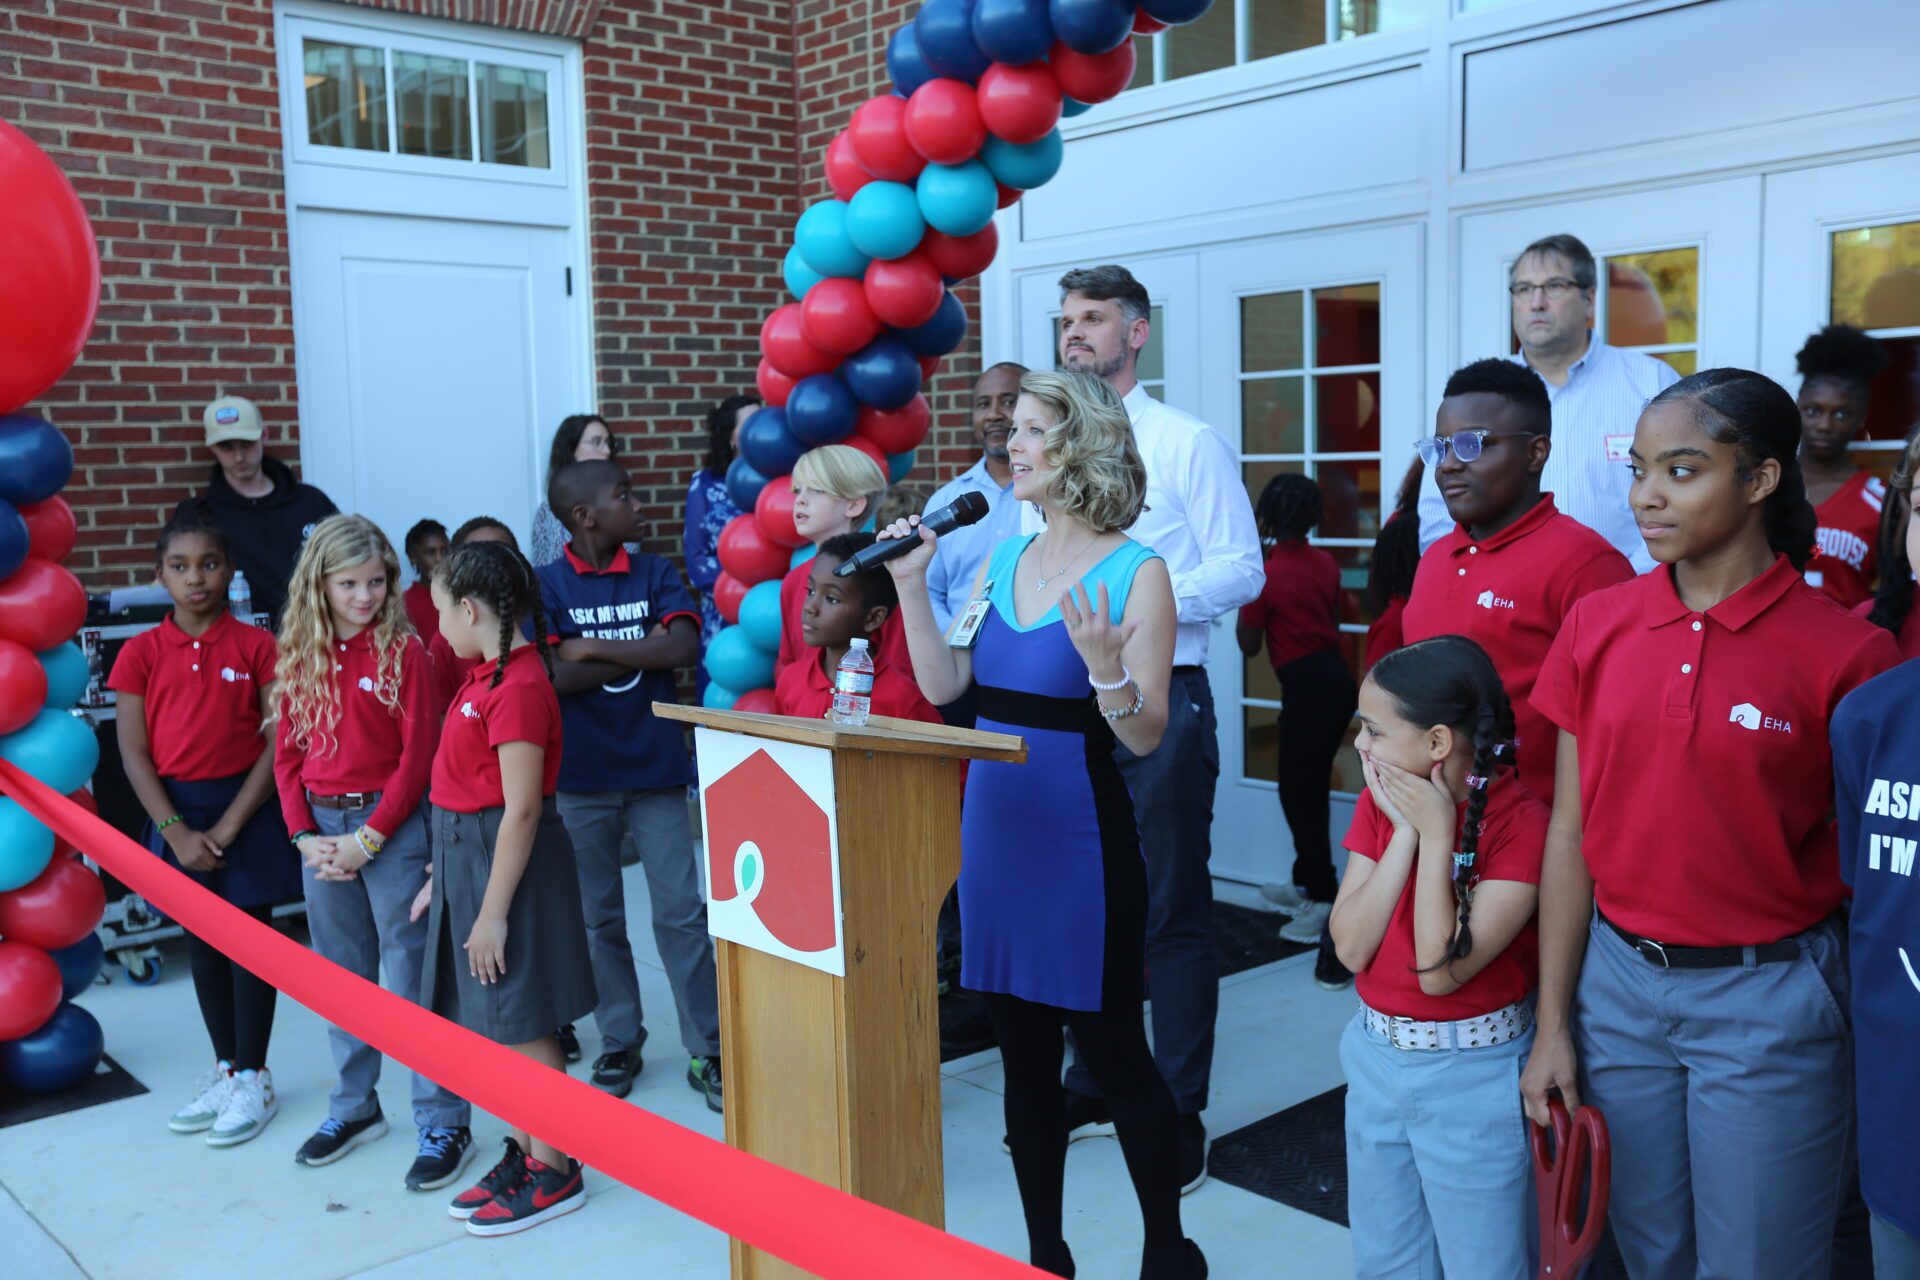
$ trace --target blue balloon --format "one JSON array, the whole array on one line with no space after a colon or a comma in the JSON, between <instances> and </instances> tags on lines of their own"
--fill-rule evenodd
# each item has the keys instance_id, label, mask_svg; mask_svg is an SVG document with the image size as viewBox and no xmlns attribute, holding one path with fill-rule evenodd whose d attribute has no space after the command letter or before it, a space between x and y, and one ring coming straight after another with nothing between
<instances>
[{"instance_id":1,"label":"blue balloon","mask_svg":"<svg viewBox=\"0 0 1920 1280\"><path fill-rule=\"evenodd\" d=\"M60 1092L78 1085L93 1073L104 1052L104 1036L99 1023L84 1007L64 1001L45 1025L25 1037L0 1044L0 1080L24 1092L43 1094Z\"/></svg>"},{"instance_id":2,"label":"blue balloon","mask_svg":"<svg viewBox=\"0 0 1920 1280\"><path fill-rule=\"evenodd\" d=\"M789 571L810 561L817 553L817 548L810 543L803 545L795 550L790 558Z\"/></svg>"},{"instance_id":3,"label":"blue balloon","mask_svg":"<svg viewBox=\"0 0 1920 1280\"><path fill-rule=\"evenodd\" d=\"M1181 25L1195 21L1204 15L1211 6L1213 0L1141 0L1140 6L1150 17L1169 25Z\"/></svg>"},{"instance_id":4,"label":"blue balloon","mask_svg":"<svg viewBox=\"0 0 1920 1280\"><path fill-rule=\"evenodd\" d=\"M979 155L979 159L999 183L1025 191L1044 185L1058 173L1064 157L1064 143L1057 127L1039 140L1028 144L1012 144L990 134Z\"/></svg>"},{"instance_id":5,"label":"blue balloon","mask_svg":"<svg viewBox=\"0 0 1920 1280\"><path fill-rule=\"evenodd\" d=\"M782 583L778 580L768 580L751 587L741 601L739 612L739 625L756 647L777 655L781 642L782 618L780 594Z\"/></svg>"},{"instance_id":6,"label":"blue balloon","mask_svg":"<svg viewBox=\"0 0 1920 1280\"><path fill-rule=\"evenodd\" d=\"M841 374L857 401L886 413L904 407L919 390L922 374L914 350L903 336L884 334L846 360L841 369Z\"/></svg>"},{"instance_id":7,"label":"blue balloon","mask_svg":"<svg viewBox=\"0 0 1920 1280\"><path fill-rule=\"evenodd\" d=\"M1028 64L1046 57L1052 45L1054 33L1048 10L1048 0L976 0L971 25L974 42L994 62L1015 66Z\"/></svg>"},{"instance_id":8,"label":"blue balloon","mask_svg":"<svg viewBox=\"0 0 1920 1280\"><path fill-rule=\"evenodd\" d=\"M958 348L965 338L968 330L968 322L964 306L950 289L943 298L940 307L931 320L913 329L894 331L905 341L916 356L925 357L943 356Z\"/></svg>"},{"instance_id":9,"label":"blue balloon","mask_svg":"<svg viewBox=\"0 0 1920 1280\"><path fill-rule=\"evenodd\" d=\"M958 165L929 164L918 177L916 187L918 207L927 224L950 236L961 237L978 233L990 223L997 208L998 192L993 173L979 159L970 159ZM989 136L988 145L998 140Z\"/></svg>"},{"instance_id":10,"label":"blue balloon","mask_svg":"<svg viewBox=\"0 0 1920 1280\"><path fill-rule=\"evenodd\" d=\"M98 740L86 722L62 710L43 709L27 726L0 739L0 756L58 792L67 794L83 786L92 775L99 761Z\"/></svg>"},{"instance_id":11,"label":"blue balloon","mask_svg":"<svg viewBox=\"0 0 1920 1280\"><path fill-rule=\"evenodd\" d=\"M0 416L0 498L16 506L39 502L58 492L67 482L73 470L73 457L71 447L65 437L48 423L25 413L11 413Z\"/></svg>"},{"instance_id":12,"label":"blue balloon","mask_svg":"<svg viewBox=\"0 0 1920 1280\"><path fill-rule=\"evenodd\" d=\"M73 706L86 690L91 674L84 654L77 643L68 642L37 655L46 675L48 692L44 705L49 709L64 711Z\"/></svg>"},{"instance_id":13,"label":"blue balloon","mask_svg":"<svg viewBox=\"0 0 1920 1280\"><path fill-rule=\"evenodd\" d=\"M1092 105L1069 97L1063 97L1063 105L1062 114L1063 118L1070 118L1079 116L1092 109Z\"/></svg>"},{"instance_id":14,"label":"blue balloon","mask_svg":"<svg viewBox=\"0 0 1920 1280\"><path fill-rule=\"evenodd\" d=\"M97 933L90 934L68 947L54 950L49 953L60 969L63 987L63 999L72 1000L89 989L104 965L105 954L104 947Z\"/></svg>"},{"instance_id":15,"label":"blue balloon","mask_svg":"<svg viewBox=\"0 0 1920 1280\"><path fill-rule=\"evenodd\" d=\"M754 470L767 477L788 474L799 457L807 449L789 432L785 408L770 405L755 412L740 428L739 452Z\"/></svg>"},{"instance_id":16,"label":"blue balloon","mask_svg":"<svg viewBox=\"0 0 1920 1280\"><path fill-rule=\"evenodd\" d=\"M725 479L725 484L728 497L736 509L743 513L752 511L760 491L768 482L769 478L758 470L743 456L736 456L728 468Z\"/></svg>"},{"instance_id":17,"label":"blue balloon","mask_svg":"<svg viewBox=\"0 0 1920 1280\"><path fill-rule=\"evenodd\" d=\"M848 206L845 202L830 199L816 202L805 210L796 223L795 243L807 265L823 276L858 277L863 275L869 260L852 242L847 229Z\"/></svg>"},{"instance_id":18,"label":"blue balloon","mask_svg":"<svg viewBox=\"0 0 1920 1280\"><path fill-rule=\"evenodd\" d=\"M730 690L744 691L771 686L774 682L776 654L756 646L743 626L724 627L708 644L705 661L706 669L712 681Z\"/></svg>"},{"instance_id":19,"label":"blue balloon","mask_svg":"<svg viewBox=\"0 0 1920 1280\"><path fill-rule=\"evenodd\" d=\"M909 450L898 454L888 455L888 480L890 485L902 482L913 470L917 462L917 450Z\"/></svg>"},{"instance_id":20,"label":"blue balloon","mask_svg":"<svg viewBox=\"0 0 1920 1280\"><path fill-rule=\"evenodd\" d=\"M716 682L709 680L702 695L702 705L710 709L731 710L740 695L736 692L723 686Z\"/></svg>"},{"instance_id":21,"label":"blue balloon","mask_svg":"<svg viewBox=\"0 0 1920 1280\"><path fill-rule=\"evenodd\" d=\"M922 60L936 75L974 83L990 64L991 60L975 41L972 30L974 0L925 0L914 20L915 39Z\"/></svg>"},{"instance_id":22,"label":"blue balloon","mask_svg":"<svg viewBox=\"0 0 1920 1280\"><path fill-rule=\"evenodd\" d=\"M50 829L29 814L14 799L0 796L0 892L7 892L29 883L43 871L53 856L54 838Z\"/></svg>"},{"instance_id":23,"label":"blue balloon","mask_svg":"<svg viewBox=\"0 0 1920 1280\"><path fill-rule=\"evenodd\" d=\"M4 579L14 573L27 556L30 548L30 534L24 519L13 504L0 498L0 579Z\"/></svg>"},{"instance_id":24,"label":"blue balloon","mask_svg":"<svg viewBox=\"0 0 1920 1280\"><path fill-rule=\"evenodd\" d=\"M910 19L899 28L890 39L886 55L886 66L896 94L902 97L908 97L923 84L938 77L921 56L915 33L916 23Z\"/></svg>"},{"instance_id":25,"label":"blue balloon","mask_svg":"<svg viewBox=\"0 0 1920 1280\"><path fill-rule=\"evenodd\" d=\"M807 262L798 245L790 248L784 259L782 274L787 288L796 300L803 299L811 288L826 277L811 267Z\"/></svg>"},{"instance_id":26,"label":"blue balloon","mask_svg":"<svg viewBox=\"0 0 1920 1280\"><path fill-rule=\"evenodd\" d=\"M803 378L792 388L786 406L787 428L793 438L808 448L841 442L852 433L857 423L859 406L848 386L839 375L828 373Z\"/></svg>"},{"instance_id":27,"label":"blue balloon","mask_svg":"<svg viewBox=\"0 0 1920 1280\"><path fill-rule=\"evenodd\" d=\"M1049 14L1055 33L1069 48L1086 55L1099 55L1113 50L1130 38L1135 14L1134 0L1050 0Z\"/></svg>"},{"instance_id":28,"label":"blue balloon","mask_svg":"<svg viewBox=\"0 0 1920 1280\"><path fill-rule=\"evenodd\" d=\"M926 225L912 186L888 181L873 181L862 187L851 199L846 223L848 235L856 249L873 259L890 260L905 256L917 247L925 233Z\"/></svg>"}]
</instances>

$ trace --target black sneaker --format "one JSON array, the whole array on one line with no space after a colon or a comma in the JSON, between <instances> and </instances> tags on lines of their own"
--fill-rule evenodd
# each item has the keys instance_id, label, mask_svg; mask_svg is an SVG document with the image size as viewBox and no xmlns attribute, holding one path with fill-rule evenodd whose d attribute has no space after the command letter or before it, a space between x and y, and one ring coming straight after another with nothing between
<instances>
[{"instance_id":1,"label":"black sneaker","mask_svg":"<svg viewBox=\"0 0 1920 1280\"><path fill-rule=\"evenodd\" d=\"M1104 1100L1081 1094L1069 1089L1066 1093L1066 1108L1067 1140L1069 1144L1084 1139L1105 1136L1113 1136L1116 1132L1110 1111ZM1011 1154L1008 1139L1003 1135L1001 1144L1003 1152Z\"/></svg>"},{"instance_id":2,"label":"black sneaker","mask_svg":"<svg viewBox=\"0 0 1920 1280\"><path fill-rule=\"evenodd\" d=\"M452 1128L421 1128L416 1158L405 1177L405 1188L414 1191L436 1190L450 1184L457 1179L473 1154L471 1131L465 1126Z\"/></svg>"},{"instance_id":3,"label":"black sneaker","mask_svg":"<svg viewBox=\"0 0 1920 1280\"><path fill-rule=\"evenodd\" d=\"M688 1084L697 1092L702 1094L709 1109L717 1113L723 1113L723 1084L721 1058L714 1056L693 1056L687 1075Z\"/></svg>"},{"instance_id":4,"label":"black sneaker","mask_svg":"<svg viewBox=\"0 0 1920 1280\"><path fill-rule=\"evenodd\" d=\"M1198 1115L1181 1115L1180 1120L1180 1167L1181 1195L1186 1195L1198 1189L1207 1179L1207 1161L1208 1143L1204 1125Z\"/></svg>"},{"instance_id":5,"label":"black sneaker","mask_svg":"<svg viewBox=\"0 0 1920 1280\"><path fill-rule=\"evenodd\" d=\"M297 1163L316 1167L330 1164L342 1158L355 1148L376 1140L386 1135L388 1127L382 1114L377 1112L372 1116L354 1121L342 1121L330 1117L322 1122L313 1135L303 1144L294 1157Z\"/></svg>"},{"instance_id":6,"label":"black sneaker","mask_svg":"<svg viewBox=\"0 0 1920 1280\"><path fill-rule=\"evenodd\" d=\"M572 1064L582 1060L582 1050L573 1024L565 1024L558 1029L555 1034L565 1062Z\"/></svg>"},{"instance_id":7,"label":"black sneaker","mask_svg":"<svg viewBox=\"0 0 1920 1280\"><path fill-rule=\"evenodd\" d=\"M497 1236L517 1233L581 1208L585 1198L582 1168L578 1161L569 1159L567 1169L550 1168L529 1157L520 1176L466 1220L468 1233L481 1236Z\"/></svg>"},{"instance_id":8,"label":"black sneaker","mask_svg":"<svg viewBox=\"0 0 1920 1280\"><path fill-rule=\"evenodd\" d=\"M1353 976L1330 949L1322 949L1316 961L1314 975L1315 984L1324 991L1340 991L1353 984Z\"/></svg>"},{"instance_id":9,"label":"black sneaker","mask_svg":"<svg viewBox=\"0 0 1920 1280\"><path fill-rule=\"evenodd\" d=\"M591 1076L592 1085L618 1098L624 1098L630 1093L634 1079L642 1069L642 1055L639 1047L622 1052L605 1053L594 1061Z\"/></svg>"},{"instance_id":10,"label":"black sneaker","mask_svg":"<svg viewBox=\"0 0 1920 1280\"><path fill-rule=\"evenodd\" d=\"M504 1142L506 1150L499 1162L474 1185L449 1202L449 1214L455 1219L466 1220L490 1203L499 1194L524 1176L526 1169L526 1155L512 1138L505 1138Z\"/></svg>"}]
</instances>

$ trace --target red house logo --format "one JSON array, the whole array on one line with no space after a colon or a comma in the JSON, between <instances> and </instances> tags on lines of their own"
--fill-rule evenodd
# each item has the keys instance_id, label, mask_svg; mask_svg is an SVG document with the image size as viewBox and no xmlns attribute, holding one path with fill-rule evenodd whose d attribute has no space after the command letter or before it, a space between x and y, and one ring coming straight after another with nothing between
<instances>
[{"instance_id":1,"label":"red house logo","mask_svg":"<svg viewBox=\"0 0 1920 1280\"><path fill-rule=\"evenodd\" d=\"M834 889L831 817L765 750L757 750L704 789L710 894L716 904L742 899L774 938L796 951L819 952L834 948L837 938L837 906Z\"/></svg>"}]
</instances>

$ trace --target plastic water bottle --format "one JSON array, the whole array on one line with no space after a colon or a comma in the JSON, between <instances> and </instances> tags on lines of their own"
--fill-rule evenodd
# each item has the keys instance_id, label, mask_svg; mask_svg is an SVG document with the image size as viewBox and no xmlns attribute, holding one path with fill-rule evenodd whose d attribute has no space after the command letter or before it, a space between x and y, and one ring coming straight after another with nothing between
<instances>
[{"instance_id":1,"label":"plastic water bottle","mask_svg":"<svg viewBox=\"0 0 1920 1280\"><path fill-rule=\"evenodd\" d=\"M249 625L253 624L253 611L250 588L243 572L236 570L230 582L228 594L229 612L239 621Z\"/></svg>"},{"instance_id":2,"label":"plastic water bottle","mask_svg":"<svg viewBox=\"0 0 1920 1280\"><path fill-rule=\"evenodd\" d=\"M862 727L868 722L875 669L866 638L852 640L849 649L839 664L834 681L834 695L830 719L836 724Z\"/></svg>"}]
</instances>

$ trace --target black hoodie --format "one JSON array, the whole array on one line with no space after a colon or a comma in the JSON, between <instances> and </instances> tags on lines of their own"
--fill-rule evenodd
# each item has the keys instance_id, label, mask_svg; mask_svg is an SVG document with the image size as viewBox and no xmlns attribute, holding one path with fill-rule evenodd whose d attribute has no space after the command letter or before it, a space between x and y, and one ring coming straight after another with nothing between
<instances>
[{"instance_id":1,"label":"black hoodie","mask_svg":"<svg viewBox=\"0 0 1920 1280\"><path fill-rule=\"evenodd\" d=\"M179 510L196 509L207 515L228 535L236 568L245 574L255 611L272 614L276 627L286 600L291 574L307 535L319 521L338 512L331 500L319 489L296 481L289 467L268 455L262 458L262 472L273 481L273 490L262 498L247 498L233 489L218 465L213 466L208 487L202 494L181 502Z\"/></svg>"}]
</instances>

